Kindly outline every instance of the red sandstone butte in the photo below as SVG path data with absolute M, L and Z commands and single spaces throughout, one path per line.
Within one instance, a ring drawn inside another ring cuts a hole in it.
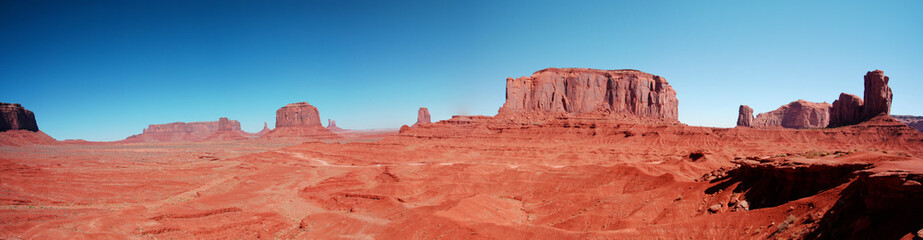
M 276 128 L 261 137 L 265 139 L 284 138 L 301 138 L 324 139 L 342 138 L 323 126 L 320 121 L 319 112 L 317 108 L 306 102 L 295 103 L 289 104 L 277 110 L 276 121 Z
M 427 108 L 423 107 L 420 107 L 418 111 L 418 115 L 417 122 L 413 125 L 416 126 L 424 124 L 427 124 L 431 123 L 430 113 L 429 112 Z
M 843 93 L 842 92 L 838 100 L 834 101 L 833 108 L 831 112 L 831 121 L 829 127 L 836 127 L 857 124 L 868 120 L 880 115 L 886 115 L 890 114 L 890 108 L 893 96 L 890 88 L 888 85 L 889 77 L 884 75 L 883 70 L 875 70 L 867 73 L 864 77 L 864 99 L 861 99 L 854 95 Z
M 835 127 L 856 124 L 865 120 L 863 117 L 863 100 L 857 96 L 845 93 L 841 93 L 838 99 L 834 101 L 832 107 L 829 127 Z
M 777 127 L 803 129 L 808 128 L 824 128 L 828 126 L 830 121 L 829 114 L 831 107 L 830 103 L 816 103 L 803 100 L 798 100 L 785 105 L 777 109 L 769 112 L 759 114 L 754 120 L 752 126 L 763 128 L 772 128 Z
M 12 103 L 0 103 L 0 146 L 13 146 L 36 145 L 49 145 L 59 143 L 54 139 L 43 132 L 39 131 L 34 113 L 24 108 L 20 104 Z
M 34 113 L 24 108 L 20 104 L 12 103 L 4 103 L 0 102 L 0 126 L 0 131 L 17 130 L 26 130 L 34 132 L 39 131 L 35 118 Z
M 748 127 L 752 126 L 751 125 L 754 120 L 753 113 L 753 109 L 746 105 L 740 105 L 739 110 L 739 114 L 737 122 L 737 126 Z
M 890 108 L 892 100 L 892 91 L 888 85 L 889 77 L 884 75 L 883 70 L 875 70 L 867 73 L 864 78 L 864 101 L 863 114 L 866 119 L 870 119 L 881 114 L 890 114 Z
M 664 78 L 637 70 L 604 70 L 581 68 L 548 68 L 535 72 L 531 77 L 507 78 L 506 102 L 500 110 L 500 115 L 535 114 L 554 114 L 577 115 L 588 113 L 601 113 L 612 116 L 617 114 L 672 121 L 676 121 L 678 116 L 678 102 L 675 91 Z
M 307 102 L 301 102 L 289 104 L 277 110 L 276 121 L 276 128 L 294 126 L 322 126 L 319 116 L 319 112 L 317 108 Z

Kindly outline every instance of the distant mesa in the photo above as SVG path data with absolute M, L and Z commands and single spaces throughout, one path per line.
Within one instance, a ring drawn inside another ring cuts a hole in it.
M 923 116 L 898 115 L 891 115 L 892 117 L 898 121 L 908 125 L 909 126 L 917 130 L 918 131 L 923 132 Z
M 881 70 L 875 70 L 867 73 L 864 78 L 865 85 L 864 100 L 857 96 L 845 93 L 841 93 L 838 99 L 831 104 L 823 103 L 817 103 L 800 100 L 784 105 L 776 110 L 758 115 L 751 124 L 747 125 L 745 119 L 747 114 L 752 114 L 752 109 L 747 112 L 743 105 L 739 111 L 738 126 L 762 128 L 793 128 L 797 129 L 837 127 L 858 124 L 869 120 L 881 115 L 889 115 L 892 98 L 892 92 L 888 85 L 889 79 Z
M 417 122 L 412 126 L 416 126 L 426 124 L 430 124 L 431 122 L 430 114 L 427 108 L 423 107 L 420 107 L 418 111 L 418 115 Z
M 217 121 L 189 122 L 178 122 L 163 124 L 151 124 L 140 134 L 128 137 L 122 142 L 191 142 L 207 140 L 229 140 L 242 139 L 236 136 L 246 137 L 247 133 L 241 130 L 240 122 L 236 120 L 230 120 L 227 118 L 221 118 Z M 219 136 L 213 136 L 220 132 Z
M 331 131 L 336 132 L 346 131 L 345 129 L 339 128 L 336 124 L 335 120 L 328 119 L 328 124 L 326 128 Z
M 678 102 L 675 91 L 664 78 L 637 70 L 604 70 L 581 68 L 548 68 L 535 72 L 531 77 L 507 78 L 506 101 L 497 116 L 508 117 L 544 118 L 562 116 L 597 115 L 609 118 L 630 118 L 671 122 L 678 122 Z
M 43 132 L 39 131 L 34 113 L 24 108 L 20 104 L 14 103 L 4 103 L 0 102 L 0 129 L 0 146 L 46 145 L 55 144 L 59 142 Z
M 264 139 L 291 138 L 331 139 L 341 138 L 342 137 L 321 125 L 318 109 L 306 102 L 295 103 L 289 104 L 277 110 L 276 121 L 276 128 L 261 137 Z

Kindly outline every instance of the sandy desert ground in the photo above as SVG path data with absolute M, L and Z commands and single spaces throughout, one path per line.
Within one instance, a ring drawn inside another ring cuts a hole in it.
M 447 121 L 402 130 L 400 135 L 371 139 L 342 139 L 299 143 L 252 140 L 225 142 L 174 143 L 73 144 L 0 147 L 0 237 L 11 239 L 374 239 L 627 239 L 644 238 L 725 239 L 772 238 L 913 238 L 921 226 L 923 135 L 887 117 L 855 126 L 817 130 L 766 130 L 741 128 L 725 129 L 670 125 L 621 124 L 591 119 L 560 119 L 536 126 L 511 125 L 489 120 Z

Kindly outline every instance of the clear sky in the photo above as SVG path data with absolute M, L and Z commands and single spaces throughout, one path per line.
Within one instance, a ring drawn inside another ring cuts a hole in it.
M 273 126 L 276 110 L 288 103 L 307 101 L 319 108 L 322 119 L 333 118 L 341 128 L 395 128 L 415 122 L 417 107 L 428 107 L 435 121 L 457 114 L 494 115 L 505 100 L 505 78 L 525 76 L 546 67 L 584 67 L 606 69 L 636 69 L 665 77 L 678 92 L 680 121 L 691 125 L 729 127 L 735 124 L 739 104 L 748 104 L 757 112 L 766 112 L 797 99 L 832 102 L 842 91 L 862 96 L 864 73 L 881 68 L 890 78 L 894 95 L 892 114 L 923 115 L 923 1 L 557 1 L 423 1 L 403 2 L 381 1 L 24 1 L 0 0 L 0 101 L 18 103 L 35 112 L 40 129 L 58 139 L 118 140 L 141 132 L 148 124 L 181 121 L 213 121 L 223 116 L 240 121 L 245 131 L 258 131 L 266 121 Z

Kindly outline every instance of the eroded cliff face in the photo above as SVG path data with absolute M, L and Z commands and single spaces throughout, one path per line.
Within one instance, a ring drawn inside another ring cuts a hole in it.
M 759 114 L 754 120 L 752 126 L 764 128 L 773 128 L 777 127 L 803 129 L 810 128 L 824 128 L 828 126 L 830 122 L 830 113 L 831 105 L 828 103 L 816 103 L 803 100 L 798 100 L 782 106 L 774 111 Z
M 534 73 L 531 77 L 507 78 L 507 101 L 500 110 L 500 115 L 535 114 L 555 114 L 578 115 L 588 113 L 602 113 L 607 115 L 624 114 L 648 118 L 672 121 L 676 121 L 678 117 L 678 102 L 675 91 L 663 77 L 635 70 L 604 70 L 580 68 L 548 68 Z
M 0 102 L 0 131 L 17 130 L 26 130 L 34 132 L 39 131 L 35 118 L 34 113 L 24 108 L 20 104 L 12 103 L 4 103 Z

